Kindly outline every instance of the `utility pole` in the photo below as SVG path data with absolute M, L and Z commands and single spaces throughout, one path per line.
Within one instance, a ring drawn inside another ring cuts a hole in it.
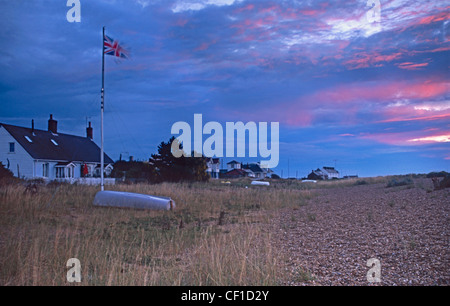
M 288 158 L 288 178 L 287 176 L 288 180 L 290 176 L 290 161 Z

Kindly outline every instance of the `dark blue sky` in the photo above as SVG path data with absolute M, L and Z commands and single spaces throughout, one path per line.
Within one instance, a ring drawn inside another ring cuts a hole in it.
M 106 26 L 106 34 L 126 45 L 131 52 L 131 59 L 118 61 L 109 55 L 106 59 L 105 151 L 114 159 L 131 156 L 143 160 L 155 153 L 158 144 L 169 139 L 172 125 L 179 120 L 193 124 L 194 113 L 201 113 L 205 122 L 209 121 L 280 122 L 280 163 L 275 172 L 289 176 L 306 176 L 311 169 L 335 164 L 342 174 L 358 174 L 362 176 L 450 171 L 450 85 L 449 81 L 450 51 L 450 8 L 445 1 L 380 0 L 380 22 L 368 22 L 367 13 L 371 9 L 365 0 L 345 1 L 157 0 L 81 0 L 81 23 L 68 23 L 66 1 L 22 0 L 1 2 L 0 6 L 0 108 L 0 122 L 29 127 L 33 118 L 37 128 L 46 129 L 50 112 L 57 119 L 59 131 L 84 136 L 87 117 L 94 125 L 94 141 L 100 142 L 100 107 L 102 26 Z

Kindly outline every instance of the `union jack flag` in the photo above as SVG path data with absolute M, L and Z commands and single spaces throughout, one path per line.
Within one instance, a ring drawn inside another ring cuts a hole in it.
M 115 57 L 128 58 L 128 51 L 126 50 L 121 46 L 120 46 L 118 41 L 113 39 L 106 35 L 104 35 L 104 54 L 115 56 Z

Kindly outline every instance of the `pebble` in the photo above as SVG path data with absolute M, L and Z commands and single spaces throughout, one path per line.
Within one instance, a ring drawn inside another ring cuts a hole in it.
M 280 229 L 274 236 L 274 243 L 286 256 L 286 265 L 297 266 L 313 275 L 313 279 L 302 280 L 295 277 L 286 276 L 285 285 L 370 285 L 366 279 L 370 268 L 366 262 L 371 258 L 380 259 L 381 275 L 381 285 L 450 285 L 450 260 L 449 243 L 450 225 L 448 221 L 450 190 L 446 189 L 427 193 L 427 179 L 415 179 L 415 186 L 423 186 L 408 189 L 397 187 L 387 189 L 384 184 L 376 184 L 319 189 L 314 190 L 317 196 L 309 200 L 307 204 L 295 209 L 282 209 L 278 217 L 272 220 L 274 228 Z M 314 220 L 307 217 L 312 215 L 317 216 Z

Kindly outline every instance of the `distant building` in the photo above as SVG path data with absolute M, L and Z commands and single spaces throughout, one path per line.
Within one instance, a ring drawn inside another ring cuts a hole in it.
M 251 163 L 243 164 L 237 161 L 233 160 L 227 164 L 227 169 L 220 170 L 220 177 L 227 178 L 236 178 L 247 177 L 257 179 L 262 179 L 270 176 L 270 174 L 274 172 L 268 168 L 262 168 L 259 163 Z
M 100 179 L 92 179 L 101 175 L 100 159 L 101 149 L 93 142 L 93 130 L 90 123 L 86 130 L 86 137 L 77 136 L 66 134 L 58 133 L 57 126 L 57 122 L 51 114 L 48 123 L 48 130 L 39 130 L 34 128 L 34 121 L 32 121 L 31 128 L 23 127 L 0 123 L 0 161 L 17 177 L 28 179 L 40 178 L 48 181 L 57 180 L 55 181 L 77 182 L 89 184 L 93 184 L 100 183 Z M 106 177 L 110 174 L 113 168 L 113 160 L 106 154 L 104 154 L 104 168 Z M 109 184 L 113 183 L 113 179 L 107 179 L 104 184 Z
M 310 174 L 309 174 L 307 178 L 311 180 L 319 180 L 338 179 L 339 177 L 339 172 L 333 167 L 323 167 L 322 169 L 312 170 Z
M 223 178 L 233 179 L 234 178 L 241 178 L 246 177 L 248 176 L 247 172 L 242 169 L 234 169 L 232 170 L 227 172 L 222 175 Z
M 232 161 L 227 163 L 227 170 L 230 171 L 234 169 L 241 169 L 241 163 L 234 160 Z
M 244 170 L 247 170 L 251 175 L 251 177 L 259 179 L 268 177 L 267 176 L 267 171 L 263 170 L 258 163 L 251 163 L 243 166 Z
M 328 179 L 338 179 L 339 177 L 339 172 L 333 167 L 324 167 L 323 166 L 322 171 L 328 175 Z
M 324 180 L 328 179 L 328 175 L 322 171 L 322 170 L 318 168 L 317 170 L 312 170 L 310 174 L 307 177 L 307 179 L 312 180 Z

